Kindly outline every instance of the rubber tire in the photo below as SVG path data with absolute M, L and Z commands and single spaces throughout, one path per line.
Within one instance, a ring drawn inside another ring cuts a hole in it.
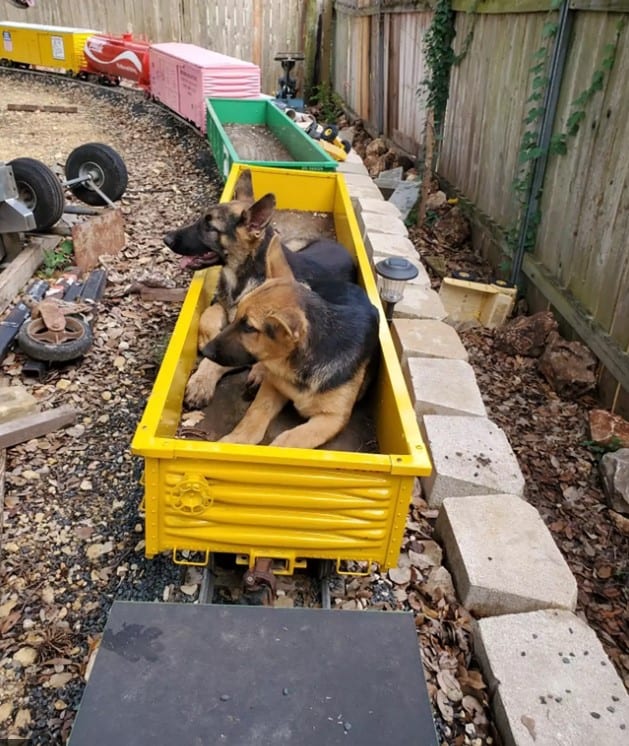
M 51 169 L 43 163 L 35 159 L 25 157 L 15 159 L 9 162 L 21 197 L 24 190 L 28 190 L 32 196 L 32 200 L 23 200 L 32 210 L 38 230 L 45 230 L 51 227 L 61 219 L 65 204 L 63 188 L 60 181 Z
M 351 143 L 346 139 L 341 139 L 341 143 L 346 153 L 350 152 L 352 147 Z
M 120 155 L 111 147 L 102 143 L 87 143 L 76 148 L 69 154 L 64 168 L 66 179 L 70 180 L 79 177 L 85 169 L 92 165 L 99 174 L 97 185 L 104 194 L 113 202 L 121 198 L 127 188 L 128 180 L 128 174 L 126 166 Z M 90 206 L 100 206 L 108 204 L 97 193 L 84 184 L 69 185 L 70 191 L 79 199 Z
M 51 362 L 66 362 L 82 356 L 91 346 L 93 342 L 93 335 L 90 325 L 86 322 L 73 316 L 73 320 L 78 321 L 83 327 L 84 333 L 82 337 L 59 344 L 52 344 L 38 341 L 29 336 L 28 329 L 33 322 L 32 318 L 23 324 L 17 336 L 17 341 L 21 350 L 35 360 Z

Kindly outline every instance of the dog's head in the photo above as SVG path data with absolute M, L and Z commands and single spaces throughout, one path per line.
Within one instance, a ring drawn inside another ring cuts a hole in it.
M 250 365 L 258 361 L 280 363 L 288 358 L 308 334 L 308 321 L 304 309 L 304 294 L 309 291 L 296 281 L 282 251 L 279 238 L 275 235 L 270 243 L 266 258 L 266 281 L 243 297 L 239 303 L 234 320 L 201 351 L 204 356 L 221 365 L 230 366 Z
M 192 223 L 171 231 L 164 236 L 164 243 L 174 252 L 185 257 L 181 262 L 182 267 L 197 269 L 218 264 L 226 264 L 232 254 L 237 258 L 254 252 L 262 241 L 266 229 L 272 218 L 275 206 L 275 197 L 270 192 L 254 203 L 250 170 L 245 170 L 237 182 L 233 200 L 211 206 L 199 219 Z

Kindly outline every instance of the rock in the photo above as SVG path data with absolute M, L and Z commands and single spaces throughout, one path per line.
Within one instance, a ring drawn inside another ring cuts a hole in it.
M 18 650 L 13 656 L 13 660 L 20 663 L 21 665 L 26 666 L 33 664 L 37 659 L 38 654 L 36 649 L 31 647 L 23 647 Z
M 365 152 L 367 156 L 379 156 L 383 155 L 387 152 L 389 148 L 381 138 L 377 138 L 367 145 Z
M 569 342 L 563 339 L 557 331 L 552 331 L 548 336 L 546 348 L 539 361 L 539 369 L 553 389 L 561 396 L 565 398 L 577 398 L 595 388 L 596 380 L 594 370 L 597 364 L 596 358 L 586 346 L 577 341 Z
M 544 350 L 548 336 L 551 331 L 557 331 L 558 325 L 554 315 L 549 311 L 543 311 L 529 316 L 519 316 L 497 329 L 494 340 L 497 348 L 510 355 L 519 355 L 535 357 L 539 357 Z
M 601 445 L 609 445 L 613 443 L 617 444 L 620 448 L 629 448 L 629 422 L 619 416 L 602 409 L 590 410 L 589 416 L 590 437 L 592 441 Z
M 392 568 L 388 571 L 388 575 L 391 581 L 397 585 L 405 585 L 410 582 L 411 576 L 411 572 L 410 567 L 395 567 L 397 568 Z
M 629 448 L 624 448 L 615 452 L 605 454 L 602 458 L 600 464 L 602 479 L 609 506 L 614 510 L 625 515 L 629 515 Z
M 447 200 L 446 194 L 443 191 L 439 190 L 436 192 L 431 194 L 427 197 L 426 204 L 426 210 L 435 210 L 441 207 L 446 204 Z
M 471 230 L 469 222 L 459 207 L 452 207 L 433 227 L 433 231 L 437 239 L 441 242 L 445 244 L 451 249 L 455 249 L 468 241 L 471 235 Z

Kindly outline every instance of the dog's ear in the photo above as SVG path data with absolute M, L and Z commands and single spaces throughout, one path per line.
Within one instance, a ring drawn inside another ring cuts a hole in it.
M 266 255 L 266 279 L 295 279 L 284 253 L 279 237 L 276 233 L 272 238 L 269 244 Z
M 273 312 L 268 315 L 265 320 L 265 330 L 268 336 L 275 337 L 278 332 L 287 336 L 291 341 L 295 343 L 299 342 L 305 331 L 305 318 L 298 308 L 287 307 Z
M 251 171 L 248 169 L 242 172 L 236 184 L 233 199 L 241 201 L 253 201 L 254 197 L 253 192 Z
M 247 228 L 251 234 L 258 236 L 262 234 L 271 220 L 276 203 L 274 194 L 269 193 L 254 203 L 251 207 L 244 211 L 242 216 Z

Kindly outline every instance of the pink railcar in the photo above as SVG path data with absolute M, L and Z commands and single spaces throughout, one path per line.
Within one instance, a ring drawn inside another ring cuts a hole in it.
M 205 99 L 210 97 L 219 98 L 258 98 L 260 94 L 260 68 L 255 64 L 214 52 L 195 45 L 183 43 L 160 43 L 151 45 L 149 54 L 151 93 L 155 98 L 186 119 L 192 122 L 205 134 L 206 128 L 206 118 Z

